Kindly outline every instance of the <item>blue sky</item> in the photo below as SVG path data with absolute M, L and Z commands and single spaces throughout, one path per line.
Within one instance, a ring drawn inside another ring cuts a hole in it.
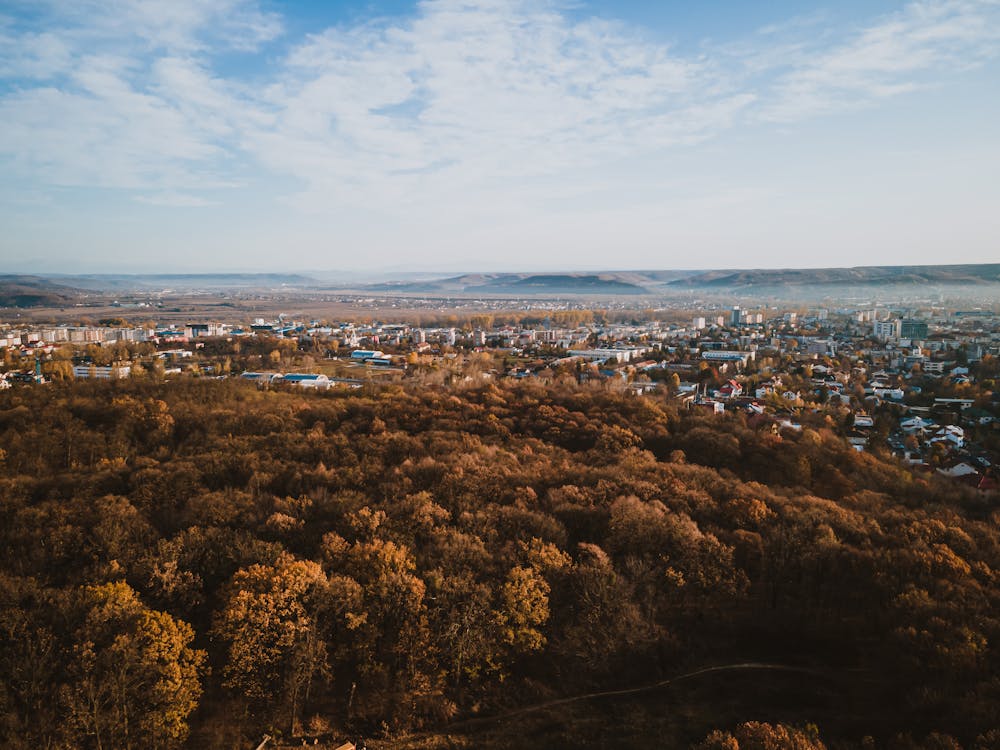
M 0 14 L 0 271 L 139 272 L 162 270 L 500 270 L 828 266 L 1000 261 L 1000 0 L 964 0 L 797 2 L 550 2 L 546 0 L 426 0 L 422 2 L 258 2 L 250 0 L 6 0 Z

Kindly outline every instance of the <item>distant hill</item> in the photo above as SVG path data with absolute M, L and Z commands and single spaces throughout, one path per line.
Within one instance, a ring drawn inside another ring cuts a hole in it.
M 445 278 L 386 282 L 364 286 L 367 291 L 393 293 L 532 295 L 617 295 L 670 294 L 686 288 L 715 291 L 789 287 L 899 285 L 983 285 L 1000 283 L 1000 264 L 977 265 L 899 266 L 812 269 L 765 269 L 688 271 L 666 270 L 648 270 L 623 272 L 573 273 L 467 274 Z
M 117 294 L 128 292 L 148 293 L 168 289 L 176 291 L 238 288 L 249 289 L 273 289 L 277 287 L 305 288 L 318 286 L 319 282 L 314 278 L 298 274 L 236 273 L 212 274 L 109 274 L 75 275 L 0 275 L 0 307 L 60 307 L 76 303 L 83 297 L 102 293 Z
M 588 294 L 649 294 L 651 290 L 639 283 L 647 277 L 629 272 L 592 274 L 568 273 L 527 274 L 469 274 L 441 279 L 410 282 L 372 284 L 365 287 L 368 291 L 426 293 L 495 294 L 507 295 Z
M 518 273 L 473 273 L 436 277 L 425 274 L 401 274 L 394 280 L 363 284 L 329 272 L 312 275 L 297 273 L 90 274 L 57 276 L 21 275 L 0 276 L 0 306 L 62 306 L 86 294 L 98 292 L 119 295 L 128 292 L 149 292 L 225 289 L 350 289 L 378 294 L 522 297 L 583 296 L 668 296 L 688 290 L 710 293 L 746 292 L 785 292 L 836 293 L 837 288 L 888 286 L 983 286 L 1000 284 L 1000 263 L 972 265 L 901 266 L 805 269 L 646 270 L 627 271 Z
M 315 278 L 300 274 L 264 273 L 173 273 L 171 274 L 91 274 L 56 277 L 51 278 L 88 289 L 104 291 L 178 289 L 255 288 L 270 288 L 282 286 L 314 286 L 319 283 Z
M 940 284 L 976 285 L 1000 283 L 1000 264 L 981 264 L 983 265 L 899 266 L 807 269 L 711 270 L 671 281 L 669 286 L 715 289 L 724 288 L 729 289 L 759 286 L 882 285 L 888 284 L 901 285 Z
M 474 289 L 491 292 L 507 292 L 537 294 L 542 293 L 592 294 L 597 293 L 632 294 L 648 293 L 647 289 L 635 283 L 623 280 L 616 275 L 539 274 L 518 278 L 501 277 L 490 283 L 484 284 Z
M 57 307 L 75 303 L 82 296 L 87 294 L 86 290 L 56 283 L 43 277 L 24 275 L 0 275 L 0 307 Z

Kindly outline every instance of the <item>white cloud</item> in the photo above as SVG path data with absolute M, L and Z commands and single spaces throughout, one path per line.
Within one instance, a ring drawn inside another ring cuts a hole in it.
M 402 23 L 329 30 L 293 49 L 280 82 L 268 92 L 269 103 L 277 118 L 273 127 L 256 129 L 248 136 L 248 147 L 273 169 L 288 171 L 306 183 L 305 203 L 322 208 L 329 199 L 427 202 L 488 189 L 497 182 L 548 175 L 643 151 L 692 142 L 711 136 L 752 100 L 750 95 L 729 90 L 716 70 L 702 60 L 681 58 L 624 26 L 595 20 L 573 21 L 544 2 L 460 2 L 437 0 L 421 4 L 417 17 Z
M 138 202 L 156 206 L 179 207 L 202 207 L 214 205 L 214 203 L 198 196 L 169 191 L 165 192 L 146 195 L 137 195 L 134 199 Z
M 1000 4 L 993 0 L 930 0 L 913 3 L 856 34 L 852 39 L 796 60 L 797 64 L 777 81 L 773 97 L 762 109 L 763 119 L 788 122 L 862 105 L 913 91 L 927 84 L 929 75 L 933 79 L 980 65 L 997 54 L 1000 43 Z
M 450 214 L 528 210 L 554 193 L 593 189 L 601 166 L 656 157 L 672 149 L 702 143 L 751 120 L 790 122 L 911 92 L 938 76 L 989 60 L 1000 44 L 1000 5 L 994 0 L 935 0 L 915 3 L 851 34 L 817 33 L 824 16 L 808 16 L 763 29 L 740 44 L 683 55 L 627 25 L 566 13 L 561 5 L 543 0 L 424 0 L 412 17 L 331 28 L 299 40 L 254 82 L 217 73 L 212 56 L 221 50 L 256 51 L 283 32 L 282 20 L 251 0 L 92 0 L 32 2 L 17 0 L 19 13 L 0 20 L 0 77 L 11 84 L 0 90 L 0 161 L 10 178 L 37 185 L 102 187 L 137 191 L 139 201 L 209 202 L 197 192 L 244 183 L 244 174 L 260 167 L 302 185 L 292 203 L 318 212 L 353 206 L 379 206 L 413 216 L 432 206 L 448 205 Z
M 13 84 L 0 93 L 0 157 L 21 181 L 53 185 L 143 190 L 148 189 L 195 190 L 234 184 L 227 167 L 237 161 L 235 138 L 243 128 L 234 123 L 242 118 L 253 121 L 253 110 L 239 85 L 211 76 L 209 51 L 253 48 L 281 32 L 278 17 L 261 12 L 250 0 L 112 0 L 80 0 L 71 4 L 57 2 L 32 4 L 23 17 L 0 26 L 0 76 Z M 45 32 L 23 27 L 32 24 L 45 27 Z

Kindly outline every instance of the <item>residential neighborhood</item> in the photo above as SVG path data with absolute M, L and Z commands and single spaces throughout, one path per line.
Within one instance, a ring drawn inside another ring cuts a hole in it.
M 67 379 L 150 377 L 239 377 L 265 388 L 284 387 L 318 390 L 353 388 L 399 378 L 445 379 L 536 378 L 558 382 L 561 378 L 627 389 L 638 396 L 670 399 L 685 408 L 720 414 L 737 411 L 754 420 L 770 420 L 778 431 L 810 425 L 834 427 L 857 451 L 888 451 L 917 471 L 933 471 L 984 490 L 997 488 L 996 464 L 1000 459 L 1000 405 L 994 385 L 1000 373 L 1000 315 L 991 310 L 950 310 L 943 308 L 746 309 L 733 305 L 727 313 L 717 304 L 698 310 L 673 308 L 629 313 L 544 310 L 507 321 L 501 313 L 449 317 L 449 326 L 408 322 L 298 320 L 289 318 L 132 325 L 116 319 L 93 325 L 0 326 L 0 389 Z

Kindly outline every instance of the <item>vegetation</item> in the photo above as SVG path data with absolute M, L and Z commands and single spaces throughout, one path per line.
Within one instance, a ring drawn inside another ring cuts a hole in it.
M 307 732 L 392 738 L 388 746 L 437 746 L 446 728 L 579 694 L 647 686 L 707 666 L 766 664 L 798 671 L 794 690 L 830 694 L 837 710 L 767 698 L 778 677 L 725 684 L 718 678 L 693 677 L 685 697 L 703 708 L 671 726 L 680 745 L 704 748 L 988 748 L 997 737 L 1000 700 L 1000 539 L 996 498 L 910 471 L 887 458 L 855 452 L 823 422 L 780 433 L 771 421 L 683 412 L 654 397 L 637 398 L 597 384 L 471 381 L 462 387 L 415 383 L 318 394 L 268 390 L 233 380 L 139 378 L 118 382 L 59 382 L 0 394 L 0 746 L 98 748 L 247 747 L 264 732 L 289 738 Z M 653 712 L 637 704 L 621 746 L 647 746 L 662 733 Z

